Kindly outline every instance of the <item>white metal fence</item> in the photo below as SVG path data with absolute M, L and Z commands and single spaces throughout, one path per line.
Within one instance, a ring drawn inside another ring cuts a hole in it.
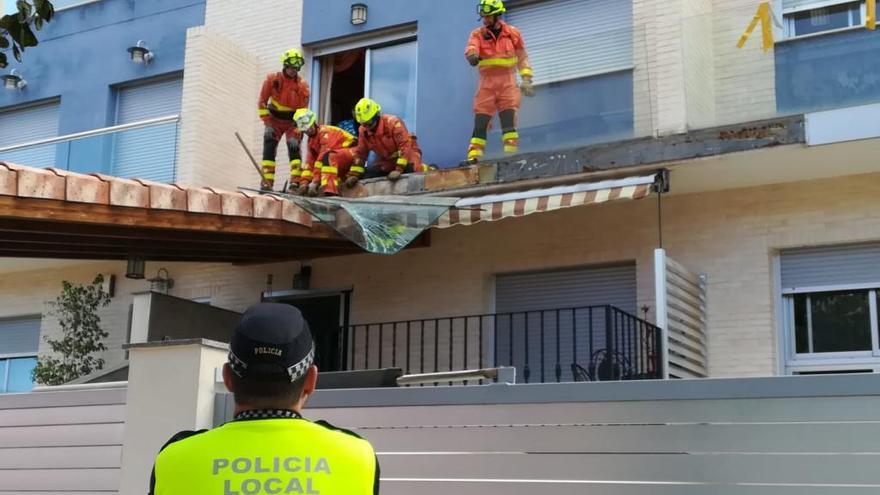
M 708 376 L 708 358 L 706 316 L 707 305 L 705 277 L 692 272 L 674 260 L 668 257 L 664 249 L 657 249 L 655 253 L 655 270 L 657 325 L 664 330 L 664 358 L 666 378 L 700 378 Z

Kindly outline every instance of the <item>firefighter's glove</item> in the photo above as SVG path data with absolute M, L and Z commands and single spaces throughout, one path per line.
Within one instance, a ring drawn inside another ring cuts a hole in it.
M 307 194 L 307 195 L 311 197 L 315 197 L 318 196 L 319 192 L 318 193 L 319 184 L 316 182 L 312 182 L 308 185 Z
M 388 176 L 387 175 L 388 180 L 392 181 L 396 181 L 400 179 L 402 174 L 403 173 L 399 170 L 395 170 L 391 172 L 390 172 Z
M 473 66 L 477 66 L 480 61 L 480 58 L 476 53 L 472 53 L 467 55 L 467 59 L 470 65 Z
M 356 186 L 358 182 L 359 178 L 360 177 L 354 176 L 350 176 L 346 178 L 345 182 L 345 186 L 348 188 L 352 188 Z
M 521 83 L 520 88 L 523 94 L 528 97 L 532 97 L 535 96 L 535 91 L 531 77 L 523 77 Z

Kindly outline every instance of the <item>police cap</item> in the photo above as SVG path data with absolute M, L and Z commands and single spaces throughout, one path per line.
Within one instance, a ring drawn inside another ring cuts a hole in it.
M 232 336 L 228 358 L 231 369 L 239 377 L 251 380 L 278 381 L 288 380 L 293 382 L 305 375 L 314 361 L 315 353 L 314 343 L 308 324 L 298 309 L 287 304 L 261 303 L 249 307 L 244 313 Z

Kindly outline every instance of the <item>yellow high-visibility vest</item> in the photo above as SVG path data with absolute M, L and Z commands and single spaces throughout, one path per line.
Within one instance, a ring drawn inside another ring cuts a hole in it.
M 169 444 L 158 455 L 154 469 L 154 495 L 265 495 L 294 494 L 317 495 L 372 495 L 378 492 L 378 466 L 373 448 L 368 442 L 348 432 L 335 429 L 328 425 L 295 418 L 279 418 L 234 421 L 212 430 L 199 433 Z

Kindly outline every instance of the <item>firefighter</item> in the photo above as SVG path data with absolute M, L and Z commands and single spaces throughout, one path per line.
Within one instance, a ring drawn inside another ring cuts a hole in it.
M 323 421 L 312 422 L 303 418 L 300 413 L 316 387 L 318 371 L 314 365 L 315 345 L 308 324 L 298 309 L 288 304 L 262 303 L 247 308 L 234 331 L 229 346 L 228 362 L 222 367 L 223 382 L 234 398 L 234 420 L 212 430 L 186 431 L 175 434 L 162 448 L 155 461 L 149 489 L 149 495 L 233 494 L 277 494 L 281 493 L 373 495 L 379 493 L 379 467 L 372 445 L 353 433 L 336 428 Z
M 517 112 L 520 106 L 521 95 L 534 96 L 532 80 L 533 75 L 522 36 L 519 30 L 501 20 L 501 16 L 506 10 L 501 0 L 480 0 L 478 11 L 484 25 L 472 32 L 465 51 L 465 55 L 470 65 L 479 67 L 480 80 L 474 103 L 475 118 L 473 134 L 467 154 L 467 161 L 475 163 L 483 157 L 486 144 L 488 129 L 494 114 L 498 112 L 501 123 L 504 153 L 514 153 L 518 150 L 519 136 L 516 130 Z M 517 87 L 516 73 L 517 69 L 522 81 Z
M 429 167 L 422 163 L 422 155 L 415 136 L 409 133 L 403 121 L 394 115 L 382 114 L 381 106 L 372 99 L 362 98 L 356 105 L 354 110 L 355 118 L 360 125 L 356 152 L 358 163 L 363 163 L 371 150 L 378 158 L 366 169 L 365 178 L 387 176 L 389 180 L 397 181 L 403 173 L 427 172 Z M 354 187 L 359 177 L 351 174 L 345 183 L 349 187 Z
M 301 178 L 301 157 L 300 146 L 302 137 L 292 120 L 296 109 L 307 107 L 309 103 L 310 90 L 308 85 L 298 73 L 305 62 L 302 53 L 295 49 L 289 49 L 282 56 L 283 71 L 268 75 L 262 86 L 258 103 L 258 113 L 265 125 L 263 139 L 262 176 L 261 189 L 272 190 L 274 185 L 277 146 L 282 137 L 286 137 L 290 166 L 290 179 L 288 192 L 296 192 Z
M 340 177 L 348 178 L 362 174 L 363 168 L 355 164 L 355 153 L 354 149 L 357 139 L 353 134 L 334 126 L 326 125 L 318 125 L 315 113 L 307 108 L 301 108 L 295 112 L 294 120 L 299 131 L 308 136 L 308 156 L 306 165 L 302 171 L 300 192 L 312 196 L 316 196 L 320 193 L 327 196 L 339 195 Z

